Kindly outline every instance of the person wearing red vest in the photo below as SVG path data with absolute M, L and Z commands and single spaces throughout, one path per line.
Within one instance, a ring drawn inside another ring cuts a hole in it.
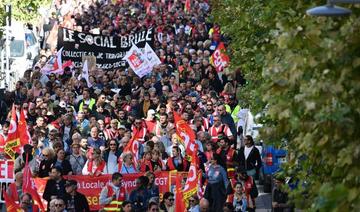
M 124 186 L 122 186 L 122 181 L 123 175 L 118 172 L 117 172 L 112 175 L 112 181 L 104 187 L 102 188 L 99 199 L 99 202 L 102 208 L 106 211 L 121 211 L 121 206 L 123 202 L 127 199 L 126 190 Z
M 142 143 L 144 143 L 146 134 L 147 134 L 147 129 L 143 120 L 142 119 L 137 117 L 135 120 L 135 121 L 131 128 L 132 131 L 134 136 L 135 136 L 134 139 Z
M 142 165 L 141 165 L 140 170 L 141 172 L 152 171 L 150 172 L 160 171 L 164 168 L 163 163 L 160 158 L 160 152 L 157 150 L 152 150 L 151 153 L 151 159 L 147 160 L 146 159 Z
M 180 149 L 178 146 L 173 146 L 172 152 L 173 156 L 174 157 L 169 157 L 167 161 L 167 170 L 170 171 L 174 170 L 181 171 L 188 171 L 189 167 L 189 164 L 187 160 L 181 156 Z
M 225 135 L 230 139 L 234 138 L 233 137 L 233 134 L 231 133 L 230 128 L 226 125 L 221 123 L 221 119 L 220 116 L 216 115 L 215 115 L 213 119 L 214 123 L 213 126 L 209 128 L 209 133 L 213 142 L 217 142 L 218 140 L 218 135 L 221 133 Z
M 93 149 L 92 154 L 92 158 L 88 160 L 87 161 L 84 166 L 82 172 L 83 175 L 98 176 L 99 176 L 103 174 L 105 170 L 106 163 L 101 156 L 101 150 L 99 149 Z
M 227 137 L 222 134 L 219 134 L 219 140 L 218 142 L 220 147 L 217 149 L 216 153 L 220 155 L 224 162 L 225 160 L 226 164 L 226 167 L 229 179 L 233 177 L 235 173 L 234 164 L 234 160 L 236 151 L 232 148 L 230 146 L 230 141 Z

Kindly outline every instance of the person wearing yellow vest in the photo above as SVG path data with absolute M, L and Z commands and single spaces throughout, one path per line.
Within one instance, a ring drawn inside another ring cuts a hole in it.
M 118 172 L 117 172 L 112 175 L 112 179 L 111 183 L 107 184 L 101 191 L 99 199 L 99 202 L 101 206 L 106 211 L 121 211 L 121 206 L 123 202 L 127 199 L 126 192 L 125 188 L 122 185 L 122 181 L 123 175 Z
M 226 112 L 228 112 L 230 114 L 234 121 L 235 125 L 237 125 L 238 120 L 239 122 L 238 113 L 239 113 L 241 108 L 235 96 L 231 95 L 230 94 L 228 102 L 225 104 Z
M 83 99 L 79 101 L 78 106 L 79 110 L 77 111 L 83 111 L 83 105 L 85 104 L 89 106 L 87 107 L 91 110 L 93 110 L 93 108 L 94 104 L 95 106 L 96 100 L 90 97 L 90 90 L 88 89 L 84 89 L 82 95 L 83 95 Z

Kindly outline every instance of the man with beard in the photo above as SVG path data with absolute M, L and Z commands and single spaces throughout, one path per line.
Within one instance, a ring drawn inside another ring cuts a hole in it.
M 161 115 L 160 113 L 160 118 L 156 125 L 154 130 L 154 134 L 159 137 L 160 137 L 166 134 L 167 130 L 174 127 L 173 124 L 168 122 L 168 115 L 166 113 L 162 113 Z

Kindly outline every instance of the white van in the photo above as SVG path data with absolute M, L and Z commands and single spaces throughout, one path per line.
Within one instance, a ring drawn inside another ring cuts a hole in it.
M 40 50 L 40 46 L 35 34 L 32 30 L 27 29 L 24 24 L 16 21 L 14 21 L 11 26 L 10 31 L 11 38 L 10 47 L 10 64 L 11 83 L 13 84 L 21 78 L 23 77 L 24 73 L 27 69 L 32 68 L 34 58 L 38 55 Z M 5 54 L 5 49 L 2 49 L 4 56 Z M 12 85 L 9 86 L 12 88 Z

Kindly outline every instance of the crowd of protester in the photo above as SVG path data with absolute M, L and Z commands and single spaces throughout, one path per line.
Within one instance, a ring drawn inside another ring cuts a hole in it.
M 163 64 L 155 67 L 150 74 L 142 78 L 137 77 L 132 70 L 124 68 L 112 70 L 95 69 L 90 72 L 91 88 L 84 79 L 77 80 L 80 70 L 67 67 L 63 75 L 56 74 L 44 75 L 41 70 L 51 56 L 55 54 L 53 43 L 48 43 L 44 37 L 44 44 L 37 62 L 31 70 L 27 70 L 23 78 L 16 83 L 16 90 L 5 93 L 1 103 L 1 120 L 2 132 L 0 139 L 6 140 L 10 123 L 8 114 L 14 104 L 18 114 L 21 108 L 26 111 L 26 118 L 32 141 L 32 145 L 26 145 L 22 154 L 17 157 L 15 162 L 16 182 L 15 190 L 9 190 L 10 196 L 15 191 L 19 200 L 29 197 L 21 193 L 21 174 L 27 155 L 33 177 L 50 177 L 43 196 L 48 202 L 48 211 L 88 211 L 89 208 L 83 196 L 76 191 L 77 183 L 73 181 L 65 181 L 61 176 L 68 175 L 86 175 L 97 176 L 105 174 L 112 174 L 112 182 L 100 193 L 100 204 L 108 211 L 170 211 L 174 211 L 174 192 L 166 192 L 160 201 L 158 188 L 154 183 L 155 171 L 188 171 L 191 162 L 176 133 L 174 119 L 174 111 L 180 114 L 182 119 L 190 125 L 196 134 L 197 154 L 203 174 L 204 192 L 203 197 L 191 196 L 188 202 L 188 211 L 255 211 L 256 186 L 253 179 L 261 165 L 260 155 L 251 136 L 244 134 L 244 121 L 239 103 L 236 98 L 236 89 L 245 82 L 240 72 L 228 73 L 222 72 L 218 73 L 210 63 L 210 57 L 220 42 L 228 42 L 221 32 L 220 26 L 211 22 L 209 1 L 205 0 L 191 0 L 191 10 L 184 11 L 184 1 L 143 1 L 139 0 L 97 1 L 75 1 L 55 1 L 55 6 L 46 28 L 50 29 L 56 24 L 74 30 L 113 36 L 124 35 L 145 28 L 155 27 L 155 38 L 154 49 Z M 145 174 L 136 180 L 137 189 L 129 194 L 123 192 L 121 184 L 122 175 L 140 172 Z M 137 154 L 138 163 L 134 163 L 134 154 L 122 153 L 127 144 L 134 138 L 140 143 Z M 49 35 L 45 30 L 44 36 Z

